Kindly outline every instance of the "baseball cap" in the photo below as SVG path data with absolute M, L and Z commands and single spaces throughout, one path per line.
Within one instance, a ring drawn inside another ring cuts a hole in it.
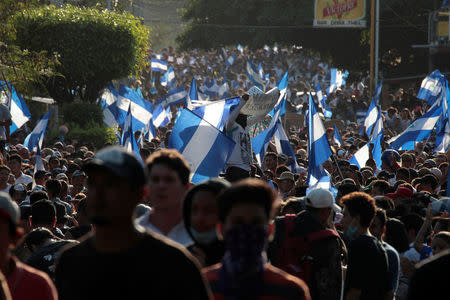
M 325 208 L 329 207 L 332 208 L 334 203 L 334 196 L 329 190 L 318 188 L 309 192 L 305 199 L 306 199 L 306 205 L 311 207 L 318 208 Z
M 8 193 L 0 192 L 0 217 L 6 218 L 10 221 L 15 224 L 18 224 L 20 220 L 20 211 L 18 206 L 15 202 L 11 200 L 11 198 Z
M 80 170 L 75 170 L 72 175 L 72 178 L 79 176 L 83 176 L 86 177 L 86 173 L 84 171 Z
M 414 195 L 412 190 L 406 187 L 398 187 L 397 191 L 394 193 L 387 193 L 386 196 L 392 199 L 399 198 L 410 198 Z
M 68 178 L 66 174 L 64 173 L 59 173 L 58 175 L 57 173 L 56 179 L 61 180 L 68 180 Z
M 284 171 L 286 172 L 283 172 L 280 176 L 278 180 L 290 180 L 295 182 L 295 178 L 293 173 L 288 171 Z
M 88 173 L 95 168 L 101 168 L 106 170 L 118 177 L 129 179 L 129 181 L 139 186 L 146 184 L 147 180 L 147 171 L 143 167 L 141 163 L 133 153 L 127 151 L 123 148 L 118 146 L 109 146 L 99 151 L 83 168 Z

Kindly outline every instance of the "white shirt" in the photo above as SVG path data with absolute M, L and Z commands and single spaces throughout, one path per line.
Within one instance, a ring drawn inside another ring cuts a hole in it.
M 175 242 L 179 243 L 183 246 L 188 247 L 194 244 L 194 241 L 192 240 L 185 227 L 183 221 L 182 221 L 171 229 L 169 233 L 166 235 L 160 231 L 157 227 L 150 222 L 149 219 L 150 210 L 143 215 L 135 220 L 136 224 L 141 226 L 154 232 L 164 236 Z
M 17 179 L 16 177 L 15 184 L 23 184 L 27 185 L 33 181 L 32 177 L 23 173 L 22 171 L 21 174 Z

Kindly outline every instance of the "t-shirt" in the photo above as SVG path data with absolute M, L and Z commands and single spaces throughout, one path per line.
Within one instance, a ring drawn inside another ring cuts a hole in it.
M 345 284 L 345 294 L 352 288 L 361 290 L 361 294 L 360 299 L 383 299 L 388 291 L 390 290 L 391 284 L 388 272 L 388 262 L 386 252 L 379 240 L 372 236 L 365 235 L 361 235 L 354 240 L 350 242 L 348 249 L 348 259 L 347 274 Z
M 10 112 L 7 106 L 1 103 L 0 104 L 0 121 L 3 122 L 11 119 L 12 117 Z M 0 140 L 6 140 L 5 126 L 0 126 Z
M 311 299 L 307 285 L 302 280 L 266 263 L 263 278 L 263 282 L 260 287 L 259 292 L 257 290 L 255 299 L 275 300 L 276 299 L 295 299 L 304 300 Z M 219 275 L 221 264 L 216 264 L 216 265 L 203 269 L 203 271 L 211 287 L 215 299 L 217 300 L 234 299 L 233 295 L 226 295 L 231 297 L 226 298 L 224 288 L 223 288 L 219 279 Z
M 55 263 L 59 254 L 59 252 L 63 246 L 67 245 L 70 241 L 63 240 L 65 241 L 58 241 L 42 247 L 30 256 L 26 263 L 31 266 L 48 274 L 53 281 L 54 279 L 54 274 L 56 266 Z
M 383 245 L 386 251 L 387 256 L 388 260 L 388 269 L 391 285 L 391 289 L 394 293 L 394 295 L 397 289 L 399 284 L 400 264 L 400 259 L 397 250 L 387 243 L 383 242 Z
M 54 300 L 58 299 L 57 290 L 47 274 L 24 264 L 20 262 L 15 258 L 13 258 L 15 262 L 15 270 L 7 277 L 8 285 L 11 295 L 14 300 L 27 300 L 31 299 L 36 300 Z
M 229 131 L 227 131 L 227 136 L 229 136 L 236 144 L 229 159 L 227 163 L 227 167 L 234 166 L 238 167 L 247 171 L 250 171 L 251 168 L 250 165 L 252 161 L 252 150 L 248 127 L 244 129 L 240 124 L 235 123 L 235 126 Z
M 209 299 L 209 290 L 193 257 L 185 249 L 165 238 L 148 231 L 140 231 L 141 240 L 136 246 L 124 251 L 113 253 L 98 252 L 93 245 L 93 233 L 86 235 L 80 244 L 70 247 L 61 254 L 56 270 L 56 284 L 61 300 L 74 299 L 166 299 Z
M 23 184 L 27 185 L 33 181 L 32 177 L 21 172 L 21 174 L 17 179 L 16 177 L 15 184 Z

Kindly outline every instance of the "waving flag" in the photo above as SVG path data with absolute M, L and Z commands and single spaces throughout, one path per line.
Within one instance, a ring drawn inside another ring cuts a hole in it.
M 35 158 L 35 162 L 34 173 L 35 175 L 37 171 L 45 170 L 44 164 L 41 153 L 39 145 L 38 144 Z
M 374 96 L 375 103 L 378 107 L 380 99 L 381 98 L 382 88 L 383 81 L 380 81 L 380 82 L 377 86 L 375 90 L 374 95 Z
M 235 146 L 235 142 L 229 138 L 215 127 L 210 124 L 189 110 L 185 109 L 181 112 L 175 123 L 170 136 L 168 146 L 177 150 L 183 155 L 190 165 L 191 169 L 191 182 L 197 183 L 212 177 L 217 177 L 223 169 L 231 154 Z
M 238 44 L 237 48 L 239 52 L 240 51 L 242 54 L 244 50 L 244 49 L 242 45 Z
M 259 89 L 264 90 L 264 82 L 263 78 L 261 78 L 258 71 L 250 60 L 247 60 L 246 66 L 246 70 L 248 78 L 250 79 L 253 84 L 259 88 Z
M 154 111 L 152 118 L 153 125 L 157 128 L 161 126 L 163 126 L 167 125 L 170 121 L 167 111 L 161 103 Z
M 168 63 L 164 61 L 154 58 L 152 58 L 151 61 L 151 71 L 156 72 L 166 71 L 168 67 Z
M 377 168 L 381 168 L 381 156 L 382 152 L 381 143 L 381 139 L 382 135 L 378 135 L 378 137 L 374 140 L 372 140 L 357 151 L 352 157 L 349 161 L 352 164 L 354 164 L 361 168 L 365 166 L 367 161 L 370 157 L 369 150 L 370 152 L 369 145 L 372 143 L 374 146 L 372 152 L 373 159 L 375 160 Z
M 378 114 L 377 120 L 374 125 L 373 128 L 372 132 L 370 136 L 370 140 L 374 140 L 376 138 L 380 135 L 383 135 L 383 123 L 382 114 L 380 110 Z
M 131 108 L 131 113 L 133 120 L 132 124 L 133 126 L 133 131 L 142 130 L 151 119 L 153 114 L 153 106 L 150 102 L 145 100 L 141 97 L 132 89 L 124 85 L 120 85 L 119 94 L 119 99 L 121 103 L 120 108 L 128 114 L 128 109 Z M 130 108 L 124 109 L 127 104 Z
M 341 87 L 344 82 L 344 80 L 343 75 L 341 71 L 335 68 L 332 68 L 330 71 L 331 78 L 330 79 L 330 85 L 328 89 L 327 88 L 327 93 L 328 95 L 335 91 L 337 88 Z
M 435 70 L 422 81 L 421 87 L 417 96 L 417 98 L 421 99 L 425 101 L 431 106 L 437 99 L 440 93 L 444 90 L 445 86 L 445 78 L 439 70 Z
M 165 106 L 169 105 L 184 104 L 186 103 L 187 95 L 187 94 L 183 86 L 179 87 L 181 88 L 174 89 L 169 92 L 165 99 Z
M 438 105 L 435 105 L 429 109 L 429 111 L 419 118 L 407 128 L 404 132 L 388 141 L 390 144 L 389 148 L 397 150 L 414 150 L 416 142 L 422 141 L 430 136 L 437 122 L 440 117 L 442 110 L 442 106 Z
M 446 79 L 445 83 L 445 87 L 444 91 L 441 95 L 441 101 L 442 111 L 441 116 L 437 124 L 436 133 L 436 140 L 435 144 L 436 146 L 434 151 L 440 153 L 445 153 L 448 149 L 450 145 L 450 103 L 449 98 L 450 92 L 448 88 L 448 83 Z
M 164 74 L 161 78 L 160 82 L 162 86 L 164 86 L 170 89 L 170 88 L 176 84 L 175 75 L 175 73 L 172 65 L 169 68 Z
M 316 88 L 316 95 L 318 102 L 319 107 L 322 109 L 323 113 L 326 118 L 331 118 L 332 116 L 332 112 L 331 110 L 326 103 L 327 98 L 326 95 L 324 95 L 321 88 L 320 83 L 319 83 Z
M 296 161 L 296 157 L 294 151 L 281 123 L 280 119 L 279 118 L 276 125 L 276 129 L 273 136 L 276 149 L 278 154 L 282 153 L 286 155 L 286 156 L 295 159 L 290 163 L 288 165 L 293 173 L 297 173 L 297 172 L 300 168 Z
M 340 147 L 342 144 L 342 140 L 337 127 L 338 126 L 334 125 L 334 132 L 333 141 Z
M 239 104 L 240 101 L 240 97 L 231 98 L 212 102 L 209 104 L 198 107 L 192 111 L 209 123 L 217 128 L 222 131 L 224 128 L 230 112 L 233 107 Z
M 125 148 L 130 152 L 134 153 L 143 166 L 144 164 L 140 154 L 138 145 L 135 139 L 132 122 L 133 118 L 131 108 L 131 104 L 130 104 L 127 115 L 127 118 L 124 126 L 122 135 L 121 140 L 121 145 Z
M 10 111 L 12 123 L 10 127 L 10 135 L 22 126 L 27 122 L 28 122 L 31 117 L 31 115 L 25 102 L 21 96 L 17 93 L 14 87 L 10 84 L 4 81 L 0 81 L 0 90 L 3 90 L 8 96 L 8 106 Z M 12 92 L 10 94 L 9 90 Z M 9 85 L 9 89 L 8 88 Z
M 326 135 L 326 131 L 318 113 L 315 105 L 311 95 L 309 95 L 309 109 L 308 116 L 309 114 L 308 135 L 308 147 L 309 157 L 308 161 L 310 167 L 318 167 L 327 160 L 332 154 Z
M 195 78 L 196 77 L 193 77 L 189 91 L 189 93 L 186 100 L 187 105 L 186 106 L 188 109 L 192 110 L 193 106 L 192 101 L 198 101 L 199 99 L 196 85 Z
M 50 109 L 44 116 L 36 125 L 32 132 L 26 137 L 24 142 L 23 144 L 30 152 L 35 151 L 39 148 L 37 147 L 42 148 L 43 141 L 48 122 L 51 115 L 52 110 Z
M 235 54 L 233 54 L 229 56 L 226 60 L 226 66 L 228 67 L 233 65 L 235 58 Z
M 371 135 L 373 125 L 376 123 L 379 113 L 378 107 L 377 107 L 375 98 L 372 98 L 372 101 L 368 110 L 366 114 L 366 116 L 362 125 L 359 132 L 360 135 L 363 135 L 365 129 L 365 133 L 369 136 Z

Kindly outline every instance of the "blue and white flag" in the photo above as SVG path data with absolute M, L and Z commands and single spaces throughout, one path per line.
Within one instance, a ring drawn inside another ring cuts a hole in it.
M 372 129 L 372 132 L 369 138 L 369 140 L 373 140 L 379 136 L 380 135 L 384 136 L 383 135 L 383 131 L 384 129 L 383 122 L 382 113 L 380 110 L 378 114 L 377 120 L 374 125 Z
M 128 112 L 121 139 L 121 146 L 123 146 L 129 152 L 130 152 L 134 153 L 143 166 L 144 164 L 140 154 L 138 145 L 135 139 L 132 122 L 133 122 L 133 118 L 131 108 L 131 104 L 130 104 Z
M 342 144 L 342 140 L 337 127 L 338 126 L 334 125 L 334 132 L 333 141 L 340 147 Z
M 263 90 L 264 90 L 264 82 L 263 78 L 261 78 L 258 71 L 251 61 L 247 59 L 246 68 L 247 75 L 251 82 L 260 89 Z
M 198 101 L 199 99 L 196 84 L 195 77 L 193 77 L 189 91 L 189 93 L 186 100 L 186 107 L 191 110 L 192 110 L 193 106 L 192 101 Z
M 276 125 L 276 129 L 273 136 L 276 149 L 278 154 L 282 153 L 289 157 L 294 159 L 291 163 L 287 164 L 291 169 L 292 173 L 297 173 L 297 172 L 300 168 L 296 161 L 296 157 L 294 151 L 290 142 L 285 132 L 281 122 L 279 118 Z
M 169 148 L 177 149 L 184 157 L 190 165 L 191 173 L 191 182 L 197 183 L 212 177 L 218 177 L 220 172 L 223 170 L 227 162 L 230 157 L 235 146 L 235 142 L 229 138 L 215 127 L 210 124 L 189 110 L 185 109 L 181 112 L 175 123 L 170 136 L 168 144 Z
M 166 71 L 168 68 L 168 63 L 164 61 L 154 58 L 152 58 L 151 61 L 151 71 L 156 72 Z
M 30 152 L 37 151 L 38 147 L 42 148 L 43 141 L 48 122 L 51 115 L 52 109 L 50 109 L 44 116 L 36 125 L 32 132 L 26 137 L 24 143 L 23 142 L 24 147 L 28 149 Z
M 378 107 L 380 100 L 382 91 L 382 87 L 383 81 L 381 80 L 377 86 L 374 92 L 374 97 L 375 103 Z
M 183 86 L 179 87 L 179 88 L 171 90 L 167 96 L 165 98 L 165 106 L 169 105 L 184 104 L 186 103 L 187 95 L 187 94 Z
M 344 82 L 343 73 L 339 70 L 335 68 L 332 68 L 330 71 L 330 85 L 328 89 L 327 88 L 327 93 L 328 95 L 335 91 L 337 88 L 341 87 Z
M 369 145 L 372 143 L 374 146 L 372 152 L 373 159 L 375 160 L 377 168 L 380 169 L 381 167 L 381 158 L 382 152 L 381 141 L 382 135 L 378 135 L 377 139 L 372 140 L 357 151 L 352 157 L 349 161 L 351 164 L 355 164 L 356 165 L 360 168 L 365 167 L 367 161 L 370 157 L 370 150 Z
M 319 188 L 329 190 L 336 196 L 337 192 L 332 183 L 331 180 L 329 173 L 320 165 L 320 166 L 311 168 L 313 169 L 308 168 L 308 177 L 307 181 L 308 183 L 307 194 L 312 190 Z
M 244 49 L 242 45 L 238 44 L 237 48 L 239 52 L 240 51 L 242 54 L 244 50 Z
M 170 121 L 167 111 L 161 103 L 154 111 L 152 119 L 153 124 L 157 129 L 158 127 L 167 125 Z M 170 108 L 169 105 L 168 108 Z
M 331 110 L 326 103 L 327 98 L 326 95 L 324 95 L 321 88 L 320 84 L 319 82 L 316 88 L 316 95 L 318 102 L 319 107 L 322 109 L 323 113 L 325 118 L 331 118 L 332 116 L 332 112 Z
M 133 120 L 133 131 L 142 130 L 151 119 L 153 114 L 153 106 L 151 102 L 147 101 L 141 97 L 132 89 L 124 85 L 120 85 L 119 92 L 119 99 L 120 103 L 119 108 L 123 111 L 120 113 L 126 112 L 127 115 L 130 107 Z M 124 109 L 128 103 L 128 108 Z
M 3 90 L 8 96 L 8 102 L 7 106 L 9 107 L 11 118 L 12 123 L 10 127 L 10 135 L 22 126 L 27 122 L 28 122 L 31 117 L 29 110 L 25 102 L 21 96 L 16 92 L 15 88 L 10 84 L 0 80 L 0 90 Z M 9 85 L 10 93 L 7 85 Z
M 193 112 L 209 123 L 217 128 L 222 131 L 223 131 L 230 112 L 232 108 L 238 105 L 240 101 L 240 97 L 234 97 L 236 98 L 231 98 L 223 100 L 214 101 L 209 104 L 198 107 L 193 110 Z
M 433 105 L 438 98 L 440 94 L 445 88 L 445 78 L 443 74 L 439 70 L 435 70 L 422 81 L 421 87 L 417 96 L 417 98 L 426 101 L 429 105 Z
M 34 173 L 35 175 L 37 171 L 45 171 L 45 168 L 43 160 L 40 149 L 39 145 L 38 144 L 37 149 L 35 156 L 35 162 Z
M 416 143 L 424 140 L 428 138 L 431 134 L 437 122 L 440 117 L 442 110 L 442 105 L 433 105 L 429 110 L 429 111 L 419 118 L 408 127 L 404 132 L 388 141 L 390 149 L 399 150 L 414 150 Z
M 332 154 L 327 138 L 325 129 L 321 119 L 315 105 L 311 94 L 309 94 L 308 131 L 308 152 L 309 156 L 308 161 L 309 165 L 308 169 L 312 169 L 321 165 L 329 158 Z
M 168 70 L 165 72 L 161 78 L 160 82 L 162 86 L 166 87 L 169 89 L 171 89 L 175 84 L 176 86 L 175 73 L 173 67 L 174 66 L 170 66 Z
M 265 81 L 265 75 L 262 65 L 262 63 L 259 63 L 258 67 L 258 71 L 260 78 L 264 79 Z
M 365 129 L 365 133 L 369 136 L 371 135 L 373 124 L 374 126 L 376 122 L 379 114 L 379 110 L 376 104 L 376 102 L 375 98 L 372 98 L 372 101 L 368 110 L 366 114 L 366 116 L 360 130 L 359 135 L 363 135 Z
M 229 56 L 226 60 L 226 66 L 228 67 L 233 65 L 235 58 L 235 54 L 233 54 Z
M 450 97 L 449 99 L 450 92 L 448 88 L 448 83 L 446 79 L 445 89 L 441 96 L 441 101 L 442 111 L 441 116 L 437 124 L 436 131 L 436 139 L 435 143 L 436 147 L 435 147 L 434 151 L 440 153 L 445 153 L 448 149 L 450 145 Z
M 155 127 L 154 126 L 152 120 L 145 126 L 143 133 L 144 134 L 144 138 L 146 141 L 150 141 L 157 136 Z
M 274 134 L 277 129 L 277 123 L 281 113 L 282 107 L 285 101 L 283 100 L 279 105 L 274 108 L 274 114 L 272 118 L 271 122 L 268 127 L 263 131 L 251 139 L 252 147 L 254 153 L 255 153 L 257 161 L 261 165 L 263 160 L 269 143 Z

